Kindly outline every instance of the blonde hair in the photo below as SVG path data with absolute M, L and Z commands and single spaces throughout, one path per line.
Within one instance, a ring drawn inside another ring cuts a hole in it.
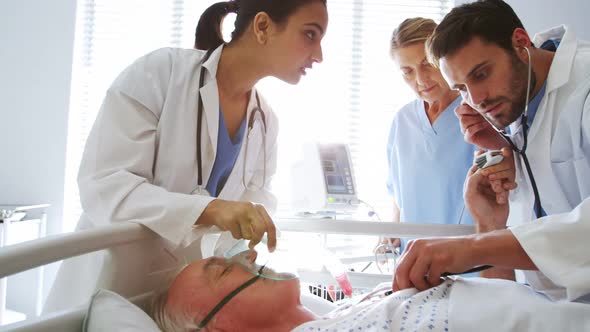
M 398 49 L 418 43 L 425 43 L 426 41 L 434 31 L 437 25 L 432 19 L 430 19 L 419 17 L 409 18 L 405 20 L 393 31 L 390 46 L 390 50 L 391 56 Z

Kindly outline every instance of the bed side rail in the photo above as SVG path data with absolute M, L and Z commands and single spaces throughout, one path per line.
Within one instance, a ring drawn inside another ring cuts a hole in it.
M 398 237 L 440 237 L 466 235 L 475 233 L 475 227 L 471 225 L 422 224 L 403 222 L 405 223 L 391 222 L 361 221 L 312 219 L 297 218 L 277 218 L 275 221 L 278 228 L 282 231 L 305 232 L 312 232 L 336 234 L 372 235 Z
M 145 226 L 134 223 L 118 223 L 110 225 L 71 233 L 48 236 L 44 238 L 5 247 L 0 250 L 0 278 L 68 258 L 116 246 L 157 237 L 158 235 Z M 314 232 L 338 234 L 378 235 L 387 236 L 412 237 L 421 236 L 453 236 L 470 234 L 474 233 L 474 227 L 470 225 L 456 225 L 422 224 L 365 221 L 318 220 L 279 218 L 275 220 L 278 228 L 283 231 L 304 232 Z
M 102 226 L 91 229 L 70 233 L 48 236 L 43 238 L 4 247 L 0 251 L 0 278 L 40 266 L 83 254 L 133 242 L 157 237 L 158 236 L 147 227 L 134 223 L 119 223 L 106 226 Z

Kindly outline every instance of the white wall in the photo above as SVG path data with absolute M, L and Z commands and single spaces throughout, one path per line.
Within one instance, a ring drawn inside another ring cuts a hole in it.
M 0 149 L 1 153 L 0 174 L 0 203 L 30 204 L 35 203 L 50 203 L 52 207 L 49 212 L 49 229 L 59 232 L 63 201 L 64 176 L 68 110 L 75 20 L 75 8 L 76 0 L 47 1 L 43 0 L 19 0 L 17 1 L 0 1 L 0 85 Z
M 51 233 L 61 231 L 61 217 L 63 205 L 63 197 L 68 110 L 74 34 L 76 0 L 2 0 L 0 6 L 0 204 L 28 204 L 47 203 L 51 204 L 48 215 L 48 228 Z M 31 305 L 18 303 L 19 310 L 31 312 Z M 11 293 L 30 292 L 33 287 L 28 285 Z M 9 280 L 9 287 L 17 286 Z
M 574 30 L 577 37 L 586 40 L 590 40 L 590 25 L 585 21 L 590 13 L 590 1 L 586 0 L 505 0 L 514 10 L 521 20 L 525 28 L 533 38 L 535 33 L 564 23 Z M 455 5 L 472 2 L 472 0 L 455 0 Z

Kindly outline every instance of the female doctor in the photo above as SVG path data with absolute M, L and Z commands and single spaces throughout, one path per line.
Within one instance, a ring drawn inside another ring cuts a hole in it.
M 78 177 L 83 213 L 77 229 L 84 229 L 116 222 L 138 222 L 160 236 L 156 244 L 151 241 L 118 247 L 89 257 L 83 256 L 63 263 L 45 307 L 44 312 L 86 303 L 96 288 L 109 288 L 125 296 L 133 296 L 160 283 L 164 274 L 191 256 L 197 259 L 201 248 L 187 250 L 191 244 L 197 243 L 212 226 L 231 232 L 231 236 L 250 240 L 250 246 L 257 244 L 266 232 L 270 251 L 276 246 L 275 227 L 265 208 L 275 208 L 275 199 L 270 192 L 270 181 L 276 166 L 277 118 L 255 87 L 256 82 L 268 75 L 295 85 L 313 64 L 322 61 L 321 41 L 327 28 L 326 0 L 241 0 L 215 3 L 203 13 L 197 28 L 195 46 L 201 50 L 164 48 L 142 56 L 120 74 L 108 91 L 87 142 Z M 220 22 L 230 11 L 237 14 L 231 42 L 225 44 L 220 34 Z

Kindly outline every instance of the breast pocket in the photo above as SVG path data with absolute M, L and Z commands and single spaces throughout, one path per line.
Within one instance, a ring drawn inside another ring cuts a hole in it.
M 563 161 L 552 161 L 551 164 L 552 170 L 565 195 L 570 207 L 572 208 L 578 204 L 586 197 L 590 196 L 590 166 L 587 159 L 583 155 Z
M 255 123 L 252 127 L 250 134 L 245 136 L 244 147 L 244 154 L 245 154 L 243 167 L 245 167 L 244 177 L 244 181 L 248 187 L 254 186 L 255 187 L 261 187 L 264 181 L 264 167 L 263 163 L 265 158 L 264 153 L 264 137 L 261 130 L 261 125 Z
M 551 141 L 549 153 L 551 170 L 555 180 L 554 185 L 560 187 L 551 189 L 557 196 L 563 197 L 564 201 L 560 203 L 555 202 L 555 212 L 562 212 L 578 205 L 581 200 L 590 195 L 590 171 L 588 150 L 582 130 L 582 124 L 581 112 L 572 108 L 566 108 L 561 113 L 558 119 Z M 557 194 L 561 191 L 563 196 Z M 553 204 L 550 201 L 546 204 Z

